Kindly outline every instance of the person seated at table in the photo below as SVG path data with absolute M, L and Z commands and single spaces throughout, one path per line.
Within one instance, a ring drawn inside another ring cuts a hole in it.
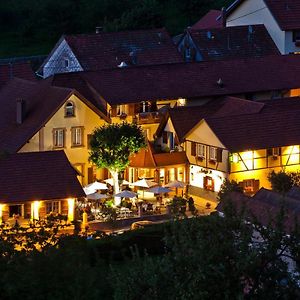
M 147 211 L 153 211 L 153 204 L 152 203 L 148 203 L 147 207 Z

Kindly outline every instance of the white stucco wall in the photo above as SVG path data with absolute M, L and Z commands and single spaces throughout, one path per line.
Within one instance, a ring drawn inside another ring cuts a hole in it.
M 284 54 L 291 52 L 286 52 L 286 45 L 285 47 L 286 40 L 285 33 L 286 32 L 282 31 L 263 0 L 248 0 L 239 5 L 239 7 L 237 8 L 227 17 L 226 26 L 252 25 L 259 24 L 264 24 L 270 35 L 281 53 Z
M 69 46 L 65 40 L 63 39 L 52 55 L 44 66 L 43 69 L 43 77 L 46 78 L 54 74 L 59 73 L 65 73 L 70 72 L 83 71 L 83 69 Z M 69 62 L 69 66 L 65 68 L 65 62 L 66 58 Z

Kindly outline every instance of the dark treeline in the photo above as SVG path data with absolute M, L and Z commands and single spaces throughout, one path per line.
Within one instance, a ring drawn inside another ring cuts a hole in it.
M 0 56 L 9 56 L 18 55 L 43 54 L 47 53 L 62 34 L 94 32 L 95 26 L 102 26 L 105 31 L 110 31 L 153 28 L 156 27 L 166 27 L 172 35 L 179 33 L 186 27 L 191 25 L 204 15 L 209 9 L 218 9 L 232 2 L 229 0 L 87 0 L 11 0 L 2 0 L 0 3 L 0 36 L 1 40 L 0 49 Z

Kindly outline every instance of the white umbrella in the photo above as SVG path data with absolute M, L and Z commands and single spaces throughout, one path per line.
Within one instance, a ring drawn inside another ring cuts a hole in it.
M 171 190 L 169 188 L 158 186 L 154 187 L 153 187 L 145 191 L 150 192 L 156 194 L 161 194 L 171 192 Z
M 97 191 L 95 189 L 91 189 L 91 188 L 84 187 L 83 189 L 86 195 L 89 195 L 94 193 Z
M 183 188 L 187 185 L 184 182 L 176 180 L 172 181 L 171 180 L 168 184 L 164 185 L 164 187 L 173 188 Z
M 94 193 L 92 194 L 87 195 L 87 198 L 91 200 L 94 200 L 105 199 L 109 198 L 109 196 L 105 194 Z
M 95 182 L 92 183 L 87 185 L 86 187 L 85 185 L 85 188 L 97 190 L 104 190 L 108 189 L 107 185 L 106 184 L 95 181 Z
M 130 184 L 131 185 L 138 187 L 150 188 L 151 187 L 158 185 L 158 183 L 148 180 L 147 180 L 143 178 L 142 180 L 139 180 Z
M 104 180 L 105 182 L 112 186 L 113 186 L 113 178 L 109 178 L 109 179 Z M 122 182 L 121 180 L 121 185 L 126 185 L 130 184 L 128 181 L 124 180 Z
M 120 192 L 114 195 L 117 197 L 129 198 L 133 198 L 137 196 L 137 195 L 138 194 L 131 191 L 125 190 Z

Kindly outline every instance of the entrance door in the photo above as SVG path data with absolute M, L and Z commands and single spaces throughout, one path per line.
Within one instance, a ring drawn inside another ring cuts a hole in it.
M 206 190 L 214 191 L 214 182 L 213 178 L 209 176 L 205 176 L 204 179 L 204 183 L 203 185 Z

